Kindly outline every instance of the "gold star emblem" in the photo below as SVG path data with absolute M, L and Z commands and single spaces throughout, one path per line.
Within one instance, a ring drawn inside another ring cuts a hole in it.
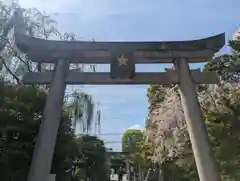
M 119 66 L 122 66 L 123 65 L 127 67 L 127 63 L 128 59 L 124 57 L 123 53 L 121 56 L 117 58 L 119 63 Z

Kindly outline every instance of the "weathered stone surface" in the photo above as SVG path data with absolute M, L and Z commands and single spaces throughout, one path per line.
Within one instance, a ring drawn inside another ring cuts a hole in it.
M 102 73 L 98 72 L 92 73 L 86 73 L 73 71 L 69 71 L 65 81 L 66 84 L 98 84 L 96 85 L 103 84 L 107 85 L 110 84 L 166 84 L 164 85 L 171 84 L 175 84 L 179 82 L 179 78 L 176 72 L 172 71 L 173 72 L 162 72 L 156 73 L 152 72 L 136 73 L 133 79 L 127 79 L 129 78 L 121 79 L 112 79 L 110 73 Z M 53 73 L 52 71 L 48 71 L 46 72 L 30 72 L 24 75 L 23 79 L 23 83 L 26 84 L 50 84 L 50 83 L 52 79 Z M 192 73 L 191 71 L 192 77 L 193 79 L 196 84 L 217 84 L 219 81 L 217 74 L 212 72 L 204 73 L 197 71 L 193 71 Z
M 35 62 L 39 62 L 52 63 L 58 59 L 68 59 L 75 63 L 109 63 L 111 56 L 111 51 L 118 49 L 126 49 L 134 53 L 134 58 L 136 63 L 171 63 L 173 59 L 180 57 L 184 57 L 189 59 L 189 62 L 202 62 L 210 60 L 214 55 L 214 53 L 220 50 L 225 43 L 225 35 L 221 34 L 203 39 L 197 40 L 188 41 L 154 42 L 96 42 L 74 41 L 60 41 L 46 40 L 35 38 L 20 34 L 16 33 L 15 38 L 16 44 L 22 52 L 27 53 L 30 59 Z
M 46 40 L 35 38 L 20 34 L 16 33 L 16 42 L 19 47 L 24 51 L 28 51 L 29 48 L 35 49 L 54 50 L 69 50 L 67 51 L 76 50 L 80 51 L 83 50 L 89 51 L 100 50 L 109 50 L 116 49 L 117 47 L 131 50 L 154 51 L 164 51 L 168 50 L 171 51 L 175 50 L 182 51 L 204 50 L 207 49 L 217 51 L 225 44 L 225 34 L 223 33 L 213 36 L 197 40 L 183 41 L 166 41 L 144 42 L 105 42 L 83 41 L 64 41 Z

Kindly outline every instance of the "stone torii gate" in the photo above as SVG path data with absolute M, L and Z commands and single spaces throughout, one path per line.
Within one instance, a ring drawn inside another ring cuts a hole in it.
M 73 41 L 53 41 L 34 38 L 25 35 L 19 31 L 15 31 L 15 43 L 21 51 L 27 54 L 31 61 L 41 63 L 55 63 L 55 71 L 39 72 L 29 72 L 23 78 L 23 84 L 50 84 L 50 88 L 46 104 L 44 115 L 44 119 L 41 125 L 28 177 L 28 181 L 46 181 L 50 171 L 54 150 L 59 124 L 66 84 L 146 84 L 178 84 L 180 92 L 181 100 L 186 120 L 200 181 L 221 181 L 210 149 L 207 133 L 205 127 L 204 120 L 197 97 L 195 84 L 215 84 L 219 82 L 218 76 L 214 73 L 204 73 L 197 70 L 190 71 L 188 63 L 204 62 L 210 60 L 216 52 L 220 50 L 225 43 L 225 35 L 221 34 L 203 39 L 190 41 L 160 42 L 95 42 Z M 70 63 L 99 64 L 111 64 L 111 72 L 107 73 L 102 73 L 98 72 L 90 73 L 78 72 L 69 70 Z M 173 63 L 175 70 L 167 72 L 147 72 L 141 73 L 135 72 L 135 63 L 145 64 L 158 63 Z

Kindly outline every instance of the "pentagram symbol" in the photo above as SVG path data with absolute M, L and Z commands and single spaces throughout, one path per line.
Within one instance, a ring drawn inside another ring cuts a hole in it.
M 128 59 L 124 57 L 123 53 L 121 56 L 117 58 L 119 63 L 119 66 L 123 66 L 122 65 L 127 67 L 129 65 L 127 63 Z

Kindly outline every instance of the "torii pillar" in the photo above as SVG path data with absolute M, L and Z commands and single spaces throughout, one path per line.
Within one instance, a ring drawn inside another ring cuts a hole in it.
M 181 101 L 183 109 L 190 138 L 193 152 L 197 168 L 200 181 L 220 181 L 220 177 L 217 168 L 216 164 L 212 155 L 209 141 L 203 115 L 201 109 L 197 96 L 196 87 L 191 77 L 188 63 L 186 59 L 177 59 L 173 61 L 175 70 L 178 72 L 179 78 L 179 89 Z
M 60 124 L 60 120 L 63 102 L 65 91 L 66 86 L 65 81 L 69 68 L 70 62 L 67 60 L 58 60 L 55 65 L 55 69 L 52 81 L 50 86 L 50 90 L 47 99 L 44 112 L 44 118 L 42 124 L 41 122 L 39 133 L 37 139 L 38 139 L 32 160 L 30 169 L 28 177 L 28 181 L 45 181 L 50 179 L 53 181 L 54 177 L 48 172 L 51 170 L 51 166 L 54 153 L 54 149 L 56 142 L 58 130 Z

